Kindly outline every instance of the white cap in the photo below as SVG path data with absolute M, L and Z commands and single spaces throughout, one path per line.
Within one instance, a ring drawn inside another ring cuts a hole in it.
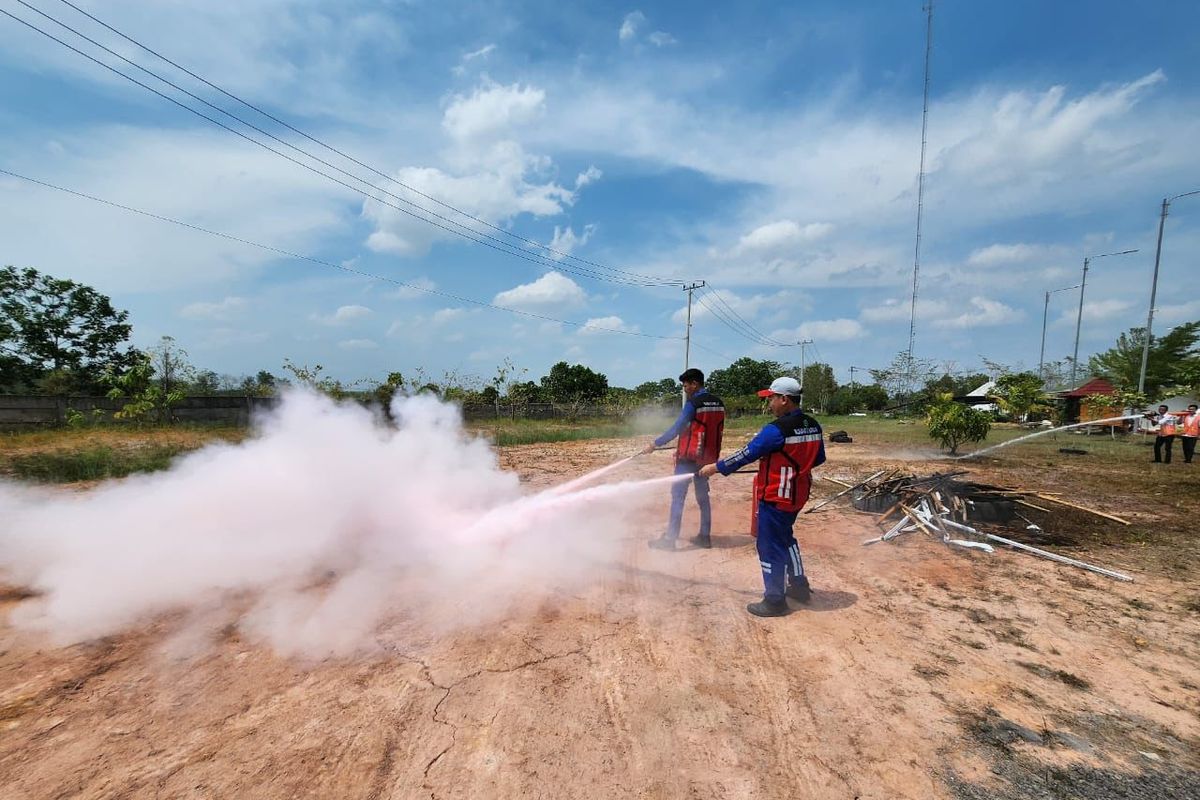
M 796 379 L 784 376 L 777 378 L 773 381 L 768 389 L 761 390 L 757 393 L 761 397 L 768 397 L 772 395 L 782 395 L 794 397 L 800 397 L 802 394 L 802 389 L 799 383 Z

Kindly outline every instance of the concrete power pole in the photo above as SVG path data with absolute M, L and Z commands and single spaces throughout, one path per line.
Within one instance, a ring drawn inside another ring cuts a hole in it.
M 797 343 L 801 349 L 800 376 L 800 381 L 799 381 L 802 391 L 804 387 L 804 376 L 806 360 L 805 357 L 805 346 L 813 344 L 813 340 L 809 339 L 805 340 L 802 340 Z
M 700 280 L 685 286 L 682 289 L 687 292 L 687 311 L 685 335 L 685 358 L 684 371 L 690 368 L 690 342 L 693 292 L 697 289 L 706 286 L 705 281 Z M 682 402 L 686 404 L 686 393 L 682 398 Z

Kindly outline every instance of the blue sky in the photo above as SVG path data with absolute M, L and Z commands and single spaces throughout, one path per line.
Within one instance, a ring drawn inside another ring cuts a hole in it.
M 172 334 L 199 366 L 234 375 L 280 369 L 284 359 L 323 366 L 342 379 L 374 379 L 394 370 L 489 380 L 506 357 L 536 379 L 558 360 L 582 361 L 623 386 L 678 374 L 683 365 L 684 294 L 676 285 L 638 286 L 586 277 L 598 264 L 670 282 L 706 280 L 694 312 L 692 364 L 711 371 L 744 354 L 798 363 L 801 338 L 846 381 L 850 367 L 882 367 L 907 346 L 920 134 L 925 21 L 920 2 L 659 4 L 356 2 L 78 2 L 103 21 L 215 83 L 405 184 L 502 230 L 483 227 L 305 141 L 147 55 L 58 0 L 27 3 L 284 139 L 397 194 L 504 241 L 510 234 L 553 246 L 555 254 L 518 243 L 525 260 L 454 237 L 365 196 L 325 179 L 189 114 L 3 16 L 0 22 L 0 168 L 376 276 L 369 278 L 182 229 L 0 176 L 0 260 L 92 284 L 130 312 L 138 345 Z M 1139 247 L 1135 255 L 1096 260 L 1089 275 L 1080 355 L 1104 349 L 1126 328 L 1145 323 L 1160 199 L 1200 187 L 1195 141 L 1200 141 L 1200 6 L 1190 2 L 945 2 L 936 5 L 917 355 L 961 371 L 990 360 L 1036 368 L 1045 291 L 1077 284 L 1084 256 Z M 1194 274 L 1200 241 L 1200 196 L 1173 205 L 1164 245 L 1156 330 L 1200 317 Z M 1051 302 L 1046 357 L 1070 355 L 1079 293 L 1061 292 Z M 14 0 L 0 7 L 132 72 Z M 755 342 L 726 325 L 731 310 L 782 347 Z

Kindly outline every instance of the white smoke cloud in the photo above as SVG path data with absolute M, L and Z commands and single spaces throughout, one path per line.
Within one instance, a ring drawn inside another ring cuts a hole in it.
M 269 644 L 282 653 L 313 658 L 348 655 L 373 649 L 376 632 L 387 619 L 402 615 L 408 623 L 444 626 L 484 622 L 559 589 L 577 590 L 612 553 L 630 495 L 661 481 L 605 485 L 579 491 L 523 495 L 516 475 L 501 470 L 488 443 L 464 433 L 457 409 L 428 396 L 399 398 L 392 407 L 398 428 L 385 427 L 370 410 L 297 391 L 261 421 L 256 436 L 239 445 L 214 445 L 180 459 L 170 471 L 128 478 L 76 494 L 0 483 L 0 576 L 36 593 L 12 612 L 12 623 L 65 644 L 112 634 L 176 610 L 214 630 L 232 621 L 242 636 Z M 211 626 L 212 614 L 225 617 L 221 625 Z

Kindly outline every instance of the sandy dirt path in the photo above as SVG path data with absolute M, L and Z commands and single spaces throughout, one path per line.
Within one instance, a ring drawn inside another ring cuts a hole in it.
M 783 619 L 754 619 L 743 608 L 762 593 L 748 522 L 750 475 L 714 481 L 715 548 L 664 553 L 645 548 L 665 520 L 667 494 L 640 503 L 631 529 L 611 532 L 622 543 L 618 560 L 596 564 L 595 583 L 545 598 L 531 612 L 443 637 L 420 632 L 399 615 L 379 631 L 380 652 L 372 658 L 304 666 L 226 633 L 213 648 L 183 659 L 166 651 L 174 620 L 160 619 L 119 637 L 67 648 L 48 647 L 2 623 L 0 636 L 0 797 L 8 798 L 567 798 L 765 798 L 1200 797 L 1200 609 L 1186 605 L 1199 584 L 1139 571 L 1136 554 L 1113 552 L 1106 565 L 1138 573 L 1129 585 L 1017 554 L 953 551 L 926 538 L 904 537 L 895 545 L 860 546 L 875 530 L 873 517 L 840 509 L 804 516 L 798 530 L 816 597 Z M 629 441 L 510 447 L 500 458 L 535 488 L 550 485 L 626 455 Z M 667 456 L 635 461 L 624 475 L 649 478 L 670 470 Z M 18 586 L 0 590 L 2 617 L 23 599 Z M 462 612 L 489 599 L 468 595 Z M 691 500 L 684 534 L 696 524 Z

